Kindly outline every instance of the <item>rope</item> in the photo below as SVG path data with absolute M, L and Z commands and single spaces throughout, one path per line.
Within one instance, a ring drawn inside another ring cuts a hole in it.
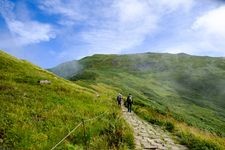
M 96 119 L 105 114 L 107 113 L 105 112 L 95 117 L 90 119 L 84 120 L 84 122 L 88 122 Z
M 60 144 L 73 132 L 83 123 L 80 123 L 71 131 L 59 142 L 52 148 L 50 149 L 53 150 Z
M 74 128 L 72 129 L 74 130 L 72 130 L 61 140 L 53 147 L 50 149 L 53 150 L 59 145 L 69 136 L 71 135 L 69 134 L 71 134 L 83 123 L 81 122 Z M 90 119 L 84 120 L 84 122 L 88 122 L 96 119 L 105 114 L 107 113 L 105 112 L 95 117 Z

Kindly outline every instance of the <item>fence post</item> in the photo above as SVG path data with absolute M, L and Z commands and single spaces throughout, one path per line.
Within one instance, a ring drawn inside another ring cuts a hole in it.
M 85 150 L 89 149 L 87 147 L 87 139 L 86 132 L 85 123 L 84 119 L 82 119 L 83 133 L 83 143 L 84 141 Z

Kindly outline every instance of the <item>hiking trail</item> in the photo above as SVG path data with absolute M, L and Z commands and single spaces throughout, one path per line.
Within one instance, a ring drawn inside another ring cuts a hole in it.
M 132 111 L 131 113 L 127 112 L 127 108 L 123 107 L 122 106 L 123 115 L 125 119 L 133 129 L 134 130 L 134 134 L 135 146 L 137 150 L 145 149 L 160 150 L 188 150 L 188 148 L 182 145 L 176 143 L 169 134 L 165 131 L 161 129 L 158 126 L 152 125 L 141 119 L 134 113 Z

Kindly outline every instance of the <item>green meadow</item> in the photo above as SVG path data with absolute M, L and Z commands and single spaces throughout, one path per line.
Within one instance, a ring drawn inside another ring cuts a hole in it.
M 86 122 L 79 127 L 58 146 L 57 149 L 130 149 L 134 148 L 133 136 L 132 131 L 121 116 L 121 112 L 115 103 L 116 90 L 105 84 L 89 84 L 90 88 L 68 81 L 34 65 L 24 60 L 18 59 L 0 51 L 0 101 L 1 105 L 0 110 L 0 149 L 50 149 L 54 146 L 74 128 L 82 121 L 93 118 L 100 115 L 97 119 Z M 51 82 L 50 84 L 39 84 L 39 80 L 47 80 Z
M 224 99 L 225 95 L 225 58 L 220 58 L 193 56 L 184 54 L 160 54 L 152 53 L 125 55 L 95 55 L 84 58 L 78 61 L 67 62 L 48 71 L 36 66 L 26 61 L 15 58 L 1 51 L 0 54 L 0 99 L 1 103 L 0 112 L 0 149 L 8 148 L 13 149 L 50 149 L 54 146 L 73 129 L 80 124 L 80 126 L 59 145 L 57 149 L 134 149 L 134 141 L 133 132 L 122 117 L 121 110 L 116 106 L 115 97 L 119 91 L 124 97 L 131 93 L 134 99 L 134 112 L 149 123 L 160 126 L 175 135 L 177 141 L 188 146 L 191 149 L 200 149 L 204 150 L 209 149 L 225 149 L 225 103 Z M 47 84 L 39 84 L 39 80 L 47 80 L 52 83 Z M 86 122 L 85 120 L 94 118 L 98 116 L 100 117 Z M 54 74 L 62 75 L 62 78 Z M 48 72 L 52 70 L 55 74 Z
M 116 88 L 116 91 L 120 92 L 125 96 L 132 92 L 134 99 L 134 111 L 141 117 L 150 123 L 158 125 L 171 132 L 176 135 L 181 143 L 185 144 L 191 149 L 225 149 L 225 103 L 224 99 L 225 95 L 225 58 L 220 58 L 193 56 L 185 54 L 168 54 L 147 53 L 143 54 L 121 55 L 95 55 L 81 59 L 78 62 L 81 69 L 69 77 L 65 77 L 75 83 L 89 88 L 91 84 L 101 84 L 111 85 L 106 89 Z M 63 66 L 65 70 L 70 70 L 70 61 Z M 57 74 L 64 72 L 54 71 L 57 67 L 51 70 Z

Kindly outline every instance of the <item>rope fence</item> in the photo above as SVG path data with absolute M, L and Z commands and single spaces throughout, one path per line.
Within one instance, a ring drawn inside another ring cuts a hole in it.
M 85 122 L 89 122 L 98 118 L 102 116 L 108 112 L 105 112 L 95 117 L 88 119 L 84 120 L 81 122 L 76 126 L 63 138 L 53 147 L 50 149 L 53 150 L 56 148 L 58 147 L 56 146 L 58 146 L 68 137 L 77 129 L 78 129 L 79 125 L 80 126 Z

